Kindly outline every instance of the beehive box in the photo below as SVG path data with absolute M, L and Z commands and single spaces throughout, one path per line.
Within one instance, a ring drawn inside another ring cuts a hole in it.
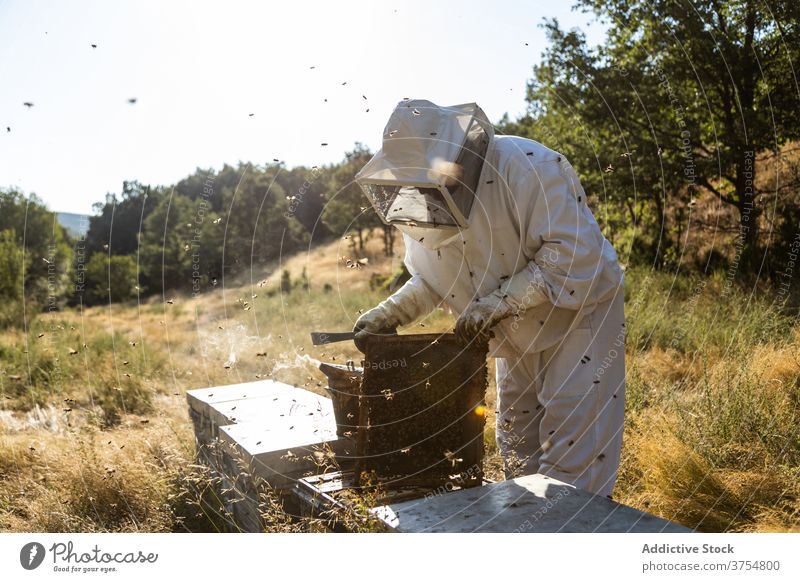
M 393 336 L 373 336 L 366 343 L 363 380 L 359 396 L 359 422 L 355 471 L 357 484 L 364 485 L 368 480 L 389 488 L 410 487 L 435 488 L 450 481 L 457 487 L 470 487 L 482 484 L 483 434 L 485 419 L 484 401 L 487 383 L 486 345 L 461 346 L 453 334 L 414 334 Z
M 191 390 L 187 392 L 190 415 L 194 423 L 196 436 L 200 443 L 206 444 L 215 440 L 219 435 L 219 427 L 260 421 L 267 418 L 278 420 L 317 415 L 325 417 L 333 416 L 333 408 L 329 399 L 300 388 L 272 380 L 259 381 Z
M 352 366 L 344 366 L 321 362 L 319 368 L 326 376 L 328 380 L 327 389 L 331 399 L 337 426 L 337 435 L 341 437 L 350 437 L 356 434 L 358 426 L 358 396 L 363 375 L 363 369 Z

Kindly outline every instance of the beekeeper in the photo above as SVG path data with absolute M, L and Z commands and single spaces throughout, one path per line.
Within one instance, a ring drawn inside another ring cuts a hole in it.
M 447 306 L 457 317 L 455 333 L 465 342 L 489 339 L 490 354 L 495 357 L 498 396 L 496 434 L 507 477 L 539 472 L 597 494 L 610 495 L 617 477 L 623 429 L 625 382 L 624 351 L 623 274 L 612 245 L 603 237 L 573 168 L 564 156 L 532 140 L 511 136 L 496 136 L 484 112 L 474 103 L 443 107 L 426 100 L 404 100 L 396 106 L 384 131 L 382 147 L 355 177 L 383 222 L 402 230 L 406 249 L 405 263 L 412 277 L 398 291 L 359 318 L 355 325 L 357 340 L 413 323 L 439 306 Z

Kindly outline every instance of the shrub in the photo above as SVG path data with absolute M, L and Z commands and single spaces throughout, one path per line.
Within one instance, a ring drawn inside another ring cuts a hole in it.
M 86 266 L 87 288 L 87 303 L 113 302 L 129 300 L 135 295 L 138 277 L 135 259 L 131 256 L 123 256 L 115 255 L 109 256 L 99 253 L 94 253 Z
M 282 293 L 290 293 L 292 288 L 292 284 L 290 272 L 286 269 L 284 269 L 281 276 L 280 283 L 280 289 Z

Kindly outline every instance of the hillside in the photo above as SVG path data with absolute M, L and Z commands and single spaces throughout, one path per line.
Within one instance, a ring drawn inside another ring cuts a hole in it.
M 272 378 L 324 393 L 325 378 L 316 368 L 318 361 L 360 360 L 351 341 L 318 348 L 310 345 L 309 331 L 349 330 L 359 311 L 375 305 L 387 293 L 369 286 L 373 275 L 386 276 L 398 266 L 399 258 L 382 257 L 379 237 L 371 237 L 363 255 L 352 252 L 346 239 L 292 256 L 196 297 L 180 295 L 40 315 L 28 320 L 28 328 L 0 331 L 0 394 L 0 528 L 15 531 L 217 531 L 223 519 L 204 468 L 193 463 L 194 444 L 184 391 L 194 388 Z M 621 473 L 615 496 L 619 501 L 705 531 L 776 531 L 797 528 L 800 505 L 800 422 L 800 327 L 764 295 L 749 296 L 735 288 L 726 290 L 724 277 L 714 276 L 702 281 L 631 268 L 627 273 L 626 305 L 629 333 L 626 353 L 628 374 L 626 430 Z M 491 379 L 486 434 L 488 475 L 502 479 L 494 441 L 494 383 Z M 421 324 L 428 330 L 445 330 L 453 319 L 439 310 Z M 275 513 L 274 530 L 303 528 Z M 281 284 L 283 270 L 288 271 L 291 285 Z M 366 265 L 352 268 L 353 261 L 366 258 Z

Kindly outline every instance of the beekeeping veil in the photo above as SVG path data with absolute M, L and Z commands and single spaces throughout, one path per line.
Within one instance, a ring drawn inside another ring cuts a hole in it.
M 443 107 L 426 100 L 404 100 L 399 103 L 393 112 L 384 131 L 382 147 L 356 176 L 356 180 L 384 223 L 393 225 L 430 249 L 436 249 L 458 238 L 459 229 L 465 229 L 473 206 L 485 154 L 493 134 L 493 128 L 483 111 L 474 103 Z

